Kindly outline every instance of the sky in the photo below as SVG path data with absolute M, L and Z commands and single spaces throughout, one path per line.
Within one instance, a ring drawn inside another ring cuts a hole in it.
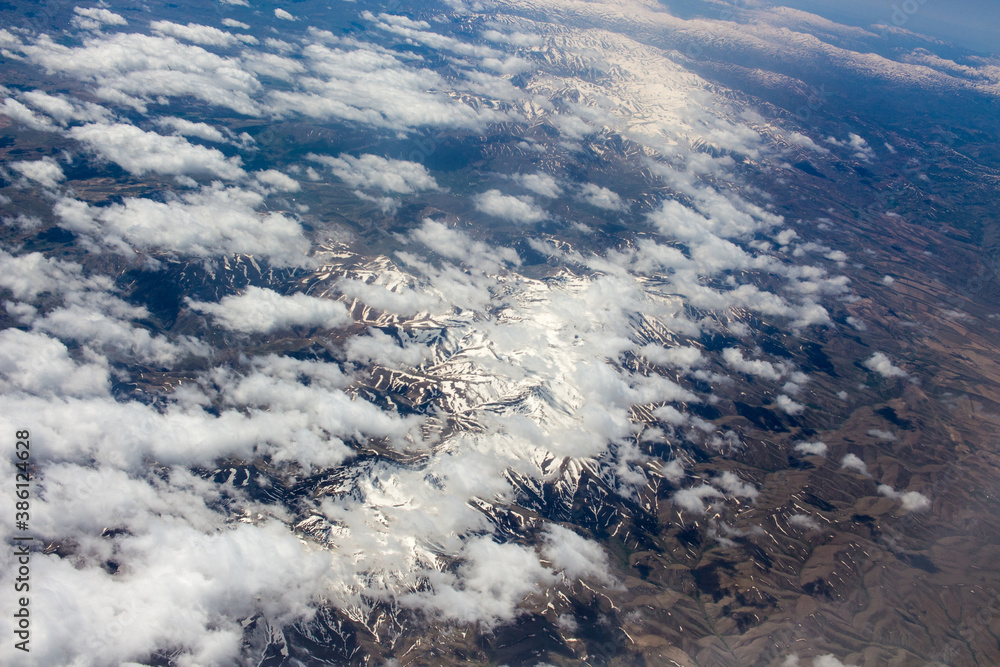
M 992 0 L 786 0 L 775 4 L 813 12 L 829 19 L 861 25 L 876 23 L 895 25 L 910 30 L 944 39 L 969 49 L 996 54 L 1000 52 L 1000 2 Z

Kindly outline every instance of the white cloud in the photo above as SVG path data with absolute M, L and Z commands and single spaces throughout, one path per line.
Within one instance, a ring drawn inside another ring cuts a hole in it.
M 524 187 L 541 196 L 549 198 L 558 198 L 562 193 L 562 189 L 554 177 L 543 172 L 539 172 L 532 174 L 517 174 L 513 178 Z
M 429 576 L 434 590 L 430 593 L 415 593 L 403 599 L 405 603 L 421 607 L 449 619 L 469 622 L 483 619 L 488 627 L 498 620 L 511 620 L 517 613 L 516 605 L 541 584 L 553 582 L 553 574 L 539 563 L 537 556 L 528 548 L 514 544 L 498 544 L 488 537 L 471 539 L 462 550 L 463 561 L 456 575 L 445 572 Z
M 92 8 L 75 7 L 71 23 L 78 28 L 88 30 L 100 30 L 102 26 L 108 25 L 115 26 L 122 26 L 127 25 L 126 19 L 120 15 L 103 8 L 96 7 Z
M 33 129 L 43 131 L 52 131 L 56 129 L 55 125 L 49 119 L 34 112 L 22 103 L 12 98 L 6 98 L 0 108 L 0 113 Z
M 858 135 L 851 132 L 848 143 L 849 147 L 855 150 L 854 156 L 864 161 L 869 161 L 875 158 L 875 154 L 872 148 L 868 145 L 867 141 Z
M 858 667 L 855 665 L 849 665 L 841 661 L 831 654 L 826 654 L 813 659 L 813 667 Z
M 793 449 L 800 454 L 814 456 L 825 456 L 828 449 L 825 443 L 818 441 L 797 443 Z
M 241 295 L 224 297 L 218 304 L 189 301 L 188 305 L 191 309 L 211 314 L 218 324 L 228 329 L 248 333 L 268 333 L 296 326 L 330 328 L 340 327 L 351 321 L 345 306 L 337 301 L 312 297 L 303 294 L 281 295 L 271 290 L 257 287 L 248 287 Z
M 900 492 L 895 491 L 891 486 L 884 484 L 880 484 L 877 489 L 879 494 L 894 499 L 900 500 L 904 510 L 909 511 L 923 511 L 931 508 L 931 500 L 924 495 L 916 491 Z
M 13 329 L 5 329 L 0 334 L 0 371 L 9 387 L 43 396 L 67 396 L 82 397 L 106 395 L 110 388 L 110 380 L 107 366 L 98 361 L 79 363 L 70 358 L 68 350 L 64 344 L 42 333 L 31 333 Z
M 72 120 L 83 121 L 94 121 L 105 120 L 110 116 L 110 112 L 102 106 L 89 102 L 83 102 L 79 100 L 61 95 L 52 95 L 40 90 L 30 90 L 21 94 L 21 98 L 42 111 L 60 124 L 64 125 Z
M 784 364 L 775 364 L 762 360 L 749 360 L 744 358 L 742 352 L 737 348 L 727 348 L 723 350 L 723 358 L 727 366 L 737 371 L 769 380 L 776 381 L 780 380 L 787 370 Z
M 172 129 L 176 134 L 195 137 L 214 142 L 221 143 L 226 142 L 226 137 L 219 129 L 212 125 L 206 123 L 189 121 L 185 119 L 174 117 L 164 117 L 156 120 L 157 126 L 166 127 Z
M 907 373 L 900 368 L 892 364 L 891 360 L 883 352 L 876 352 L 862 364 L 869 370 L 887 378 L 898 377 L 906 377 Z
M 345 349 L 347 359 L 351 361 L 371 363 L 389 367 L 405 366 L 410 367 L 415 367 L 432 357 L 434 350 L 429 346 L 409 343 L 399 344 L 396 339 L 377 329 L 369 329 L 368 336 L 356 336 L 348 340 Z
M 227 27 L 240 29 L 245 30 L 250 30 L 250 25 L 240 21 L 230 18 L 222 18 L 222 24 Z
M 856 455 L 848 453 L 841 460 L 841 469 L 850 470 L 865 476 L 870 476 L 866 464 Z
M 805 410 L 805 406 L 795 401 L 786 395 L 781 393 L 776 400 L 778 407 L 788 414 L 793 415 L 801 414 Z
M 239 157 L 227 157 L 219 150 L 192 144 L 179 136 L 166 136 L 153 132 L 146 132 L 132 125 L 99 123 L 70 128 L 69 136 L 85 145 L 102 157 L 116 163 L 133 174 L 140 175 L 151 173 L 207 177 L 215 177 L 229 180 L 242 178 L 245 174 Z
M 136 249 L 145 252 L 161 252 L 173 257 L 190 257 L 207 258 L 239 253 L 265 258 L 276 266 L 301 266 L 311 264 L 308 242 L 299 223 L 280 212 L 260 214 L 255 210 L 263 204 L 263 196 L 259 193 L 233 188 L 211 187 L 162 202 L 139 198 L 126 198 L 119 204 L 97 208 L 76 200 L 65 198 L 57 203 L 54 209 L 62 227 L 90 236 L 91 243 L 130 256 Z
M 195 45 L 183 44 L 171 37 L 124 33 L 98 35 L 84 40 L 81 46 L 67 46 L 54 42 L 48 35 L 42 34 L 32 43 L 19 46 L 19 51 L 32 62 L 50 71 L 93 84 L 95 94 L 100 98 L 145 112 L 151 99 L 191 96 L 209 104 L 228 108 L 242 114 L 255 115 L 259 110 L 257 103 L 251 100 L 251 94 L 259 89 L 259 81 L 242 69 L 239 59 L 222 57 Z
M 607 555 L 597 543 L 582 537 L 573 531 L 556 524 L 551 524 L 546 527 L 542 552 L 543 557 L 550 562 L 556 570 L 564 572 L 571 580 L 588 579 L 608 584 L 612 581 Z
M 673 496 L 673 502 L 678 505 L 683 509 L 700 515 L 705 513 L 707 509 L 706 501 L 722 497 L 722 493 L 714 487 L 707 484 L 703 484 L 697 487 L 677 491 Z
M 528 48 L 542 45 L 544 41 L 542 37 L 538 35 L 517 31 L 510 33 L 505 33 L 492 29 L 483 31 L 482 36 L 489 41 L 507 43 L 521 47 Z
M 811 517 L 806 515 L 797 514 L 789 517 L 788 521 L 789 525 L 797 527 L 807 531 L 816 531 L 820 529 L 820 527 L 817 521 Z
M 720 476 L 712 480 L 713 484 L 719 488 L 725 491 L 730 495 L 755 499 L 759 494 L 756 488 L 744 482 L 734 473 L 730 471 L 726 471 Z
M 487 214 L 513 222 L 522 223 L 532 223 L 539 222 L 547 218 L 545 211 L 534 204 L 534 200 L 529 197 L 517 197 L 502 194 L 499 190 L 492 189 L 474 196 L 476 209 Z
M 421 312 L 435 312 L 443 308 L 443 303 L 438 299 L 422 291 L 416 291 L 404 286 L 395 286 L 391 289 L 381 285 L 355 280 L 342 280 L 335 285 L 339 291 L 347 297 L 354 298 L 371 307 L 382 311 L 406 317 L 415 315 Z
M 66 178 L 58 162 L 49 157 L 45 157 L 40 160 L 28 161 L 18 161 L 9 163 L 10 167 L 25 177 L 49 189 L 54 189 Z
M 276 18 L 289 21 L 293 21 L 297 20 L 296 17 L 287 11 L 281 8 L 274 8 L 274 14 Z
M 593 206 L 607 210 L 616 211 L 622 211 L 627 210 L 627 206 L 618 194 L 605 187 L 602 187 L 592 183 L 588 183 L 581 186 L 581 190 L 580 194 L 583 201 Z
M 422 191 L 440 189 L 437 183 L 422 164 L 402 160 L 388 159 L 366 153 L 358 157 L 342 154 L 338 158 L 311 154 L 307 158 L 324 164 L 330 168 L 336 176 L 352 187 L 376 189 L 394 193 L 407 194 Z
M 652 363 L 688 370 L 701 365 L 705 362 L 704 357 L 699 349 L 692 347 L 680 346 L 668 347 L 652 344 L 641 347 L 640 354 Z
M 498 271 L 502 263 L 518 265 L 522 262 L 514 249 L 491 247 L 484 243 L 472 240 L 466 233 L 450 228 L 445 224 L 428 219 L 423 220 L 422 225 L 411 233 L 412 237 L 425 245 L 438 254 L 449 259 L 458 261 L 476 269 L 488 271 Z
M 227 47 L 237 44 L 241 41 L 232 34 L 214 27 L 192 23 L 183 25 L 164 20 L 150 22 L 151 30 L 161 35 L 167 35 L 182 40 L 203 45 Z
M 301 190 L 301 186 L 299 182 L 287 175 L 275 169 L 261 170 L 263 171 L 254 172 L 253 176 L 259 182 L 264 185 L 269 186 L 277 190 L 288 192 L 297 192 Z
M 880 441 L 889 442 L 893 442 L 898 439 L 896 435 L 889 431 L 882 429 L 871 429 L 867 431 L 868 435 Z

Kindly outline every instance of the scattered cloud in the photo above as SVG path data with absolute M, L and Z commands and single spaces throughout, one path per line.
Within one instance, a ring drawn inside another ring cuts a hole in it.
M 841 469 L 852 471 L 856 472 L 867 477 L 870 476 L 866 464 L 856 455 L 848 453 L 841 460 Z
M 336 176 L 352 187 L 373 189 L 402 194 L 409 194 L 421 191 L 440 189 L 437 183 L 424 166 L 418 163 L 401 160 L 389 159 L 365 153 L 357 158 L 343 153 L 338 157 L 334 157 L 310 154 L 309 159 L 323 164 L 330 168 Z
M 562 193 L 562 189 L 554 177 L 543 172 L 539 172 L 532 174 L 518 174 L 514 176 L 515 180 L 524 187 L 538 195 L 549 198 L 558 198 Z
M 56 203 L 54 210 L 61 226 L 71 231 L 88 236 L 93 246 L 106 248 L 125 255 L 133 255 L 136 251 L 162 253 L 171 257 L 207 258 L 239 253 L 264 258 L 276 266 L 310 266 L 309 244 L 299 223 L 285 214 L 274 212 L 262 214 L 256 211 L 264 203 L 262 194 L 236 188 L 210 187 L 163 201 L 141 198 L 125 198 L 121 203 L 103 207 L 95 207 L 71 198 L 63 198 Z
M 402 344 L 391 336 L 377 329 L 370 329 L 367 336 L 357 336 L 349 339 L 345 347 L 345 353 L 348 360 L 356 362 L 373 364 L 391 367 L 403 366 L 408 367 L 415 367 L 432 357 L 434 349 L 425 345 L 408 343 Z
M 71 22 L 75 27 L 86 30 L 99 30 L 104 26 L 124 26 L 128 24 L 125 18 L 120 15 L 103 8 L 96 7 L 92 8 L 75 7 L 73 16 Z
M 894 365 L 888 357 L 883 352 L 875 352 L 872 356 L 863 362 L 864 367 L 873 372 L 886 378 L 901 377 L 906 377 L 907 373 L 900 368 Z
M 59 164 L 49 156 L 39 160 L 29 161 L 18 161 L 12 162 L 7 165 L 26 178 L 31 180 L 48 189 L 56 189 L 61 182 L 65 180 L 65 176 Z
M 789 525 L 808 531 L 817 531 L 821 529 L 817 521 L 813 518 L 807 515 L 796 514 L 789 517 L 788 521 Z
M 508 221 L 524 224 L 540 222 L 548 217 L 544 210 L 537 206 L 531 197 L 517 197 L 503 194 L 498 190 L 492 189 L 473 197 L 476 209 L 489 215 L 501 218 Z
M 783 364 L 775 364 L 762 360 L 749 360 L 745 358 L 740 350 L 736 348 L 725 348 L 723 352 L 723 358 L 727 366 L 737 371 L 772 381 L 779 381 L 787 370 Z
M 281 295 L 271 290 L 257 287 L 248 287 L 242 295 L 225 297 L 218 304 L 190 301 L 188 305 L 191 309 L 210 314 L 219 325 L 227 329 L 247 333 L 270 333 L 296 326 L 309 327 L 318 327 L 326 329 L 340 327 L 351 322 L 345 306 L 337 301 L 312 297 L 303 294 Z
M 909 511 L 923 511 L 931 508 L 931 500 L 924 495 L 916 491 L 900 492 L 895 491 L 891 486 L 884 484 L 880 484 L 877 489 L 879 494 L 900 501 L 904 510 Z
M 795 401 L 786 395 L 781 393 L 776 399 L 776 403 L 781 410 L 790 415 L 797 415 L 802 413 L 805 409 L 804 405 Z
M 114 162 L 133 174 L 142 175 L 149 173 L 220 178 L 228 180 L 240 179 L 246 174 L 241 167 L 242 161 L 239 157 L 226 157 L 221 151 L 193 144 L 178 136 L 166 136 L 153 132 L 146 132 L 132 125 L 95 123 L 69 129 L 69 136 L 85 145 L 101 157 Z
M 581 186 L 580 195 L 583 201 L 593 206 L 607 210 L 614 211 L 622 211 L 627 210 L 628 206 L 624 203 L 619 195 L 607 188 L 592 183 L 588 183 Z
M 800 454 L 814 456 L 825 456 L 828 449 L 825 443 L 817 441 L 813 441 L 809 442 L 803 442 L 795 445 L 794 450 Z
M 219 129 L 212 125 L 206 123 L 189 121 L 185 119 L 174 117 L 164 117 L 156 120 L 156 124 L 161 127 L 165 127 L 173 130 L 176 134 L 186 136 L 196 137 L 209 141 L 220 143 L 226 142 L 226 136 Z
M 192 23 L 183 25 L 164 20 L 157 20 L 150 23 L 151 30 L 157 34 L 170 36 L 181 40 L 203 45 L 223 47 L 228 47 L 240 43 L 239 39 L 232 34 L 214 27 Z

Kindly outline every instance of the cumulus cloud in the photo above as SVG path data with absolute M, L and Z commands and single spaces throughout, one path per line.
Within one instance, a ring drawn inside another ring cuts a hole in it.
M 66 346 L 61 342 L 41 333 L 26 332 L 16 329 L 5 329 L 0 334 L 0 372 L 10 387 L 44 396 L 68 396 L 81 397 L 106 395 L 111 386 L 107 365 L 97 361 L 78 363 L 72 359 Z
M 825 443 L 818 441 L 797 443 L 793 449 L 800 454 L 814 456 L 825 456 L 828 448 Z
M 888 485 L 884 484 L 880 484 L 877 489 L 879 494 L 893 499 L 899 500 L 904 510 L 909 511 L 923 511 L 931 508 L 931 500 L 924 495 L 916 491 L 898 492 Z
M 188 306 L 194 310 L 210 314 L 218 324 L 228 329 L 245 333 L 269 333 L 295 326 L 333 328 L 343 326 L 351 321 L 345 306 L 340 302 L 297 294 L 284 296 L 266 288 L 248 287 L 241 295 L 227 296 L 217 304 L 189 301 Z
M 193 122 L 185 119 L 174 117 L 164 117 L 156 120 L 157 125 L 172 129 L 176 134 L 200 138 L 209 141 L 220 143 L 224 143 L 227 137 L 215 126 L 200 122 Z
M 562 189 L 554 177 L 543 172 L 539 172 L 532 174 L 517 174 L 513 178 L 524 187 L 538 195 L 549 198 L 558 198 L 562 193 Z
M 7 116 L 12 119 L 33 129 L 41 131 L 54 131 L 56 127 L 51 120 L 34 112 L 22 103 L 12 98 L 6 98 L 0 108 L 0 113 Z
M 30 90 L 20 94 L 21 98 L 50 117 L 62 126 L 72 121 L 99 121 L 108 119 L 111 114 L 106 108 L 91 102 L 86 102 L 63 95 L 52 95 L 40 90 Z
M 756 488 L 744 482 L 734 473 L 730 471 L 726 471 L 720 476 L 712 480 L 713 484 L 726 492 L 730 495 L 755 499 L 759 494 Z
M 352 187 L 373 189 L 402 194 L 410 194 L 415 192 L 440 189 L 437 183 L 424 166 L 418 163 L 401 160 L 389 159 L 367 153 L 357 157 L 345 154 L 335 157 L 310 154 L 308 158 L 328 166 L 336 176 Z
M 263 204 L 262 194 L 234 188 L 210 187 L 161 202 L 143 198 L 125 198 L 122 203 L 98 208 L 73 199 L 63 198 L 53 207 L 62 227 L 89 236 L 92 244 L 130 256 L 136 251 L 163 253 L 172 257 L 208 258 L 238 253 L 265 258 L 276 266 L 301 266 L 310 264 L 309 245 L 298 222 L 282 213 L 260 214 L 255 210 Z
M 214 54 L 197 45 L 179 43 L 174 37 L 128 33 L 116 33 L 112 35 L 98 35 L 84 40 L 81 46 L 67 46 L 56 42 L 44 33 L 34 41 L 17 47 L 28 60 L 52 72 L 93 84 L 96 95 L 105 100 L 146 112 L 151 99 L 190 96 L 209 104 L 231 109 L 238 113 L 256 115 L 260 106 L 250 98 L 259 89 L 260 83 L 242 68 L 239 60 Z
M 688 370 L 704 364 L 704 357 L 700 350 L 694 347 L 679 346 L 671 347 L 649 344 L 641 348 L 640 353 L 652 363 Z
M 422 312 L 435 312 L 443 307 L 442 301 L 422 291 L 417 291 L 404 286 L 395 286 L 391 289 L 382 285 L 356 280 L 345 279 L 337 283 L 336 287 L 345 296 L 356 299 L 368 306 L 386 312 L 403 316 L 412 316 Z
M 864 161 L 869 161 L 875 158 L 875 154 L 872 148 L 868 145 L 867 141 L 858 135 L 853 133 L 851 133 L 847 142 L 849 147 L 855 151 L 854 156 Z
M 9 163 L 10 167 L 26 178 L 31 180 L 46 188 L 55 189 L 65 178 L 62 169 L 56 161 L 46 156 L 40 160 L 26 161 L 17 161 Z
M 784 364 L 775 364 L 762 360 L 750 360 L 746 359 L 738 348 L 727 348 L 723 350 L 723 359 L 727 366 L 737 371 L 768 380 L 775 381 L 780 380 L 786 371 Z
M 614 211 L 622 211 L 628 208 L 619 195 L 608 188 L 591 183 L 588 183 L 581 186 L 580 195 L 583 201 L 593 206 L 607 210 Z
M 370 363 L 392 367 L 398 366 L 415 367 L 432 357 L 433 349 L 425 345 L 409 343 L 401 343 L 391 336 L 377 329 L 369 329 L 368 335 L 352 337 L 345 346 L 346 358 L 351 361 Z
M 274 8 L 274 14 L 276 18 L 289 21 L 293 21 L 297 20 L 296 17 L 289 12 L 281 8 Z
M 546 527 L 542 556 L 551 563 L 553 568 L 564 573 L 571 579 L 588 579 L 606 583 L 611 583 L 610 567 L 606 553 L 597 543 L 586 539 L 571 530 L 555 524 L 551 524 Z
M 157 20 L 150 23 L 151 30 L 162 35 L 168 35 L 181 40 L 203 45 L 226 47 L 237 44 L 240 40 L 232 34 L 214 27 L 192 23 L 183 25 L 164 20 Z
M 440 127 L 480 129 L 491 123 L 517 118 L 517 113 L 484 106 L 477 108 L 456 100 L 440 91 L 461 89 L 473 94 L 472 88 L 482 88 L 485 80 L 482 74 L 472 76 L 473 80 L 449 81 L 436 71 L 426 68 L 416 68 L 403 62 L 400 54 L 347 40 L 332 48 L 320 43 L 309 44 L 302 50 L 312 75 L 298 80 L 302 87 L 292 90 L 276 90 L 269 94 L 268 110 L 279 117 L 294 114 L 317 118 L 332 118 L 401 130 L 422 127 Z M 498 79 L 494 84 L 503 86 Z
M 280 191 L 293 192 L 301 191 L 301 186 L 299 182 L 287 175 L 275 169 L 268 169 L 253 173 L 254 178 L 260 183 Z
M 706 501 L 714 499 L 720 498 L 724 495 L 713 486 L 707 484 L 703 484 L 699 486 L 678 491 L 672 496 L 673 502 L 685 510 L 700 515 L 705 513 L 707 509 Z
M 426 218 L 420 227 L 411 232 L 411 236 L 440 255 L 452 260 L 457 260 L 471 267 L 494 272 L 500 268 L 501 262 L 518 266 L 521 262 L 517 253 L 512 248 L 492 247 L 484 243 L 472 240 L 466 233 L 451 228 L 444 224 Z
M 476 209 L 487 214 L 517 223 L 532 223 L 539 222 L 547 218 L 545 211 L 536 205 L 531 197 L 517 197 L 503 194 L 498 190 L 492 189 L 473 197 Z
M 193 144 L 178 136 L 166 136 L 153 132 L 146 132 L 132 125 L 95 123 L 69 129 L 69 136 L 85 145 L 100 156 L 116 163 L 133 174 L 142 175 L 149 173 L 222 178 L 229 180 L 242 178 L 245 174 L 241 167 L 242 161 L 239 157 L 227 157 L 219 150 Z
M 487 537 L 470 540 L 462 550 L 463 562 L 459 567 L 457 575 L 444 572 L 429 577 L 434 589 L 432 593 L 415 593 L 403 601 L 449 619 L 469 622 L 484 619 L 487 626 L 516 617 L 518 604 L 541 584 L 553 582 L 554 574 L 542 565 L 532 550 L 516 544 L 499 544 Z
M 906 377 L 907 373 L 900 368 L 894 365 L 888 357 L 883 352 L 876 352 L 862 364 L 869 370 L 887 378 L 900 377 Z
M 122 26 L 127 25 L 126 19 L 120 15 L 103 8 L 96 7 L 92 8 L 75 7 L 71 23 L 76 27 L 87 30 L 100 30 L 104 25 L 113 26 Z
M 848 453 L 841 460 L 841 469 L 856 472 L 867 477 L 870 476 L 866 465 L 863 460 L 854 454 Z
M 800 414 L 805 410 L 805 406 L 795 401 L 786 395 L 781 393 L 776 399 L 776 403 L 780 409 L 790 415 L 795 415 Z

